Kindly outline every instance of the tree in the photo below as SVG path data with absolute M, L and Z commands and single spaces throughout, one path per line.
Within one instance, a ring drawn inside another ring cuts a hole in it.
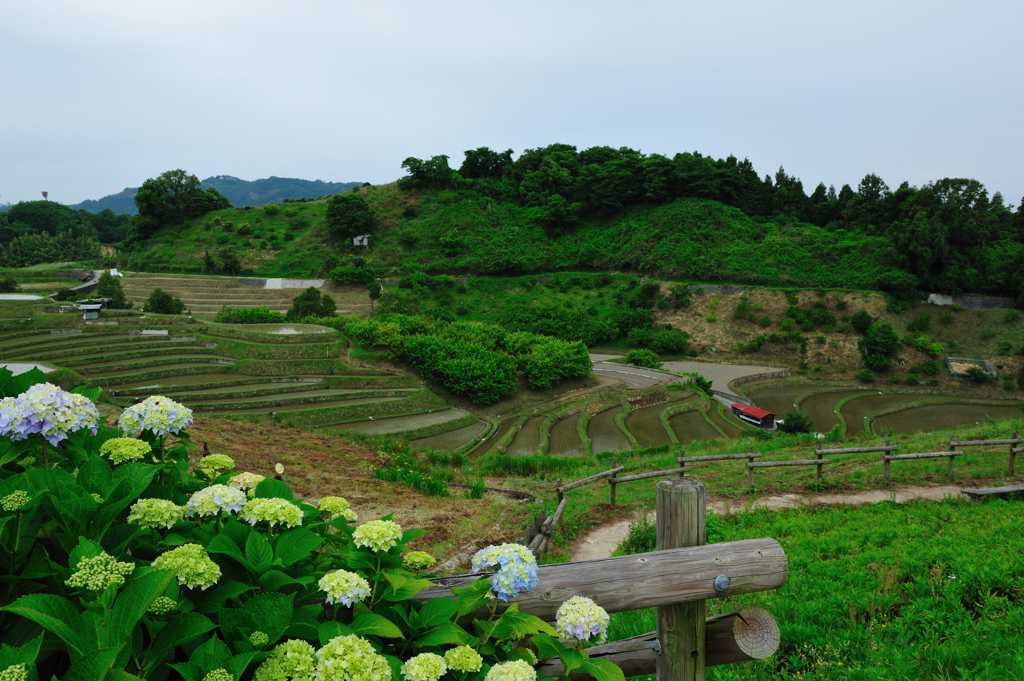
M 778 430 L 785 433 L 793 434 L 814 432 L 814 426 L 812 420 L 807 416 L 801 412 L 797 411 L 787 412 L 782 420 L 778 422 Z
M 464 179 L 500 179 L 506 170 L 512 166 L 512 156 L 514 152 L 510 149 L 502 153 L 493 151 L 486 147 L 481 147 L 477 149 L 465 151 L 465 159 L 458 172 Z
M 371 318 L 374 313 L 374 302 L 380 298 L 382 294 L 381 285 L 374 281 L 366 284 L 367 292 L 371 302 Z
M 20 287 L 13 275 L 8 273 L 0 277 L 0 293 L 14 293 L 19 291 Z
M 238 274 L 241 270 L 241 260 L 237 253 L 231 247 L 226 247 L 218 250 L 218 257 L 221 262 L 221 268 L 224 273 L 229 275 Z
M 131 309 L 132 305 L 127 299 L 124 293 L 120 280 L 110 274 L 109 270 L 104 270 L 100 276 L 97 288 L 97 296 L 104 298 L 109 298 L 108 307 L 112 309 Z
M 203 271 L 208 274 L 213 273 L 216 268 L 216 262 L 207 249 L 204 254 L 203 261 Z
M 147 179 L 139 189 L 134 198 L 138 213 L 133 222 L 136 236 L 140 239 L 148 238 L 163 226 L 180 223 L 191 217 L 231 206 L 230 201 L 215 189 L 203 190 L 197 177 L 180 169 L 165 172 L 156 178 Z
M 638 350 L 630 350 L 625 357 L 626 364 L 653 369 L 661 369 L 662 365 L 657 356 L 653 351 L 644 349 Z
M 897 353 L 900 341 L 891 323 L 875 323 L 869 328 L 865 337 L 857 344 L 859 348 L 867 366 L 871 369 L 878 371 L 888 370 L 891 366 L 891 360 Z
M 325 218 L 328 228 L 333 236 L 340 239 L 349 239 L 371 232 L 374 218 L 373 212 L 365 200 L 360 194 L 352 192 L 333 196 L 328 201 Z
M 144 311 L 150 313 L 158 314 L 177 315 L 182 313 L 184 309 L 184 304 L 178 297 L 174 297 L 169 293 L 157 288 L 149 296 L 144 306 Z
M 852 316 L 851 320 L 851 324 L 856 332 L 864 335 L 875 321 L 870 314 L 865 310 L 861 310 Z
M 335 301 L 329 295 L 323 294 L 315 287 L 310 287 L 292 300 L 292 306 L 285 315 L 289 321 L 296 321 L 308 317 L 334 317 L 336 310 Z

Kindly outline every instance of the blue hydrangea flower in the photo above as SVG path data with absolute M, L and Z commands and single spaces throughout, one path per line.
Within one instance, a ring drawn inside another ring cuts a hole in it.
M 192 410 L 168 398 L 160 396 L 152 396 L 143 401 L 124 410 L 118 421 L 118 427 L 126 433 L 137 434 L 143 430 L 148 430 L 157 436 L 163 436 L 170 433 L 177 434 L 192 424 L 193 420 L 193 414 Z
M 501 601 L 505 601 L 516 596 L 521 591 L 532 591 L 539 581 L 536 560 L 530 550 L 522 545 L 505 543 L 499 546 L 490 546 L 477 552 L 472 560 L 472 564 L 474 575 L 483 569 L 496 568 L 496 572 L 491 577 L 491 589 Z
M 16 397 L 10 397 L 0 400 L 0 436 L 7 436 L 13 441 L 26 440 L 30 435 L 40 434 L 54 447 L 67 438 L 69 433 L 88 427 L 95 434 L 98 428 L 99 414 L 93 402 L 82 395 L 67 392 L 52 384 L 43 383 L 31 386 L 27 391 Z

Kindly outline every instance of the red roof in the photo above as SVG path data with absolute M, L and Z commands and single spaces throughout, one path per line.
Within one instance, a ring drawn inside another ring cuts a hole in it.
M 768 416 L 774 416 L 773 413 L 756 407 L 740 404 L 732 404 L 731 407 L 736 410 L 758 419 L 762 419 Z

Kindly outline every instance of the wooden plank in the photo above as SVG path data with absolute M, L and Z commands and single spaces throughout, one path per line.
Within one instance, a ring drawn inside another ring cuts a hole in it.
M 712 455 L 690 456 L 678 457 L 676 462 L 683 464 L 688 462 L 722 460 L 728 460 L 756 458 L 761 456 L 761 452 L 751 452 L 749 453 L 727 454 Z
M 788 560 L 784 551 L 775 539 L 763 538 L 570 563 L 538 566 L 539 585 L 531 592 L 522 593 L 508 603 L 498 602 L 499 612 L 515 602 L 522 611 L 553 622 L 558 608 L 565 600 L 577 595 L 589 597 L 609 612 L 643 609 L 672 603 L 719 598 L 779 588 L 786 582 L 788 575 Z M 450 587 L 466 586 L 480 578 L 473 575 L 431 579 L 437 585 L 423 590 L 414 598 L 422 600 L 438 597 L 454 598 Z M 714 580 L 720 573 L 730 577 L 730 586 L 721 592 L 715 591 Z
M 1024 440 L 1015 438 L 1013 439 L 972 440 L 964 441 L 956 441 L 950 440 L 949 445 L 952 447 L 977 446 L 998 445 L 1009 445 L 1024 444 Z
M 1012 448 L 1011 453 L 1024 453 L 1024 447 L 1016 447 Z
M 614 484 L 618 484 L 657 477 L 661 477 L 671 475 L 692 471 L 692 467 L 679 467 L 672 469 L 650 472 L 615 478 Z
M 1024 493 L 1024 485 L 1017 485 L 1013 486 L 1009 486 L 989 488 L 967 489 L 962 490 L 963 493 L 972 496 L 980 496 L 997 495 L 1019 493 Z
M 658 681 L 705 681 L 705 636 L 706 600 L 659 605 L 656 611 L 657 631 L 662 650 L 656 661 L 656 673 Z M 698 546 L 706 544 L 706 493 L 704 484 L 695 479 L 677 478 L 659 481 L 656 488 L 656 545 L 659 550 Z
M 958 451 L 949 451 L 947 452 L 917 453 L 893 455 L 887 455 L 883 458 L 890 461 L 935 458 L 961 456 L 966 453 Z
M 625 466 L 621 466 L 572 482 L 568 483 L 565 485 L 558 487 L 556 491 L 563 493 L 570 490 L 613 475 L 617 473 L 625 470 Z
M 738 663 L 768 658 L 776 652 L 780 641 L 779 627 L 770 613 L 760 607 L 750 607 L 705 619 L 705 629 L 706 667 Z M 657 639 L 657 631 L 618 641 L 591 647 L 587 651 L 591 659 L 604 659 L 612 662 L 621 668 L 626 678 L 655 674 L 657 655 L 651 646 Z M 565 672 L 559 657 L 540 660 L 536 668 L 541 677 L 558 678 Z M 594 678 L 583 672 L 572 672 L 569 677 L 574 681 L 589 681 Z
M 899 448 L 898 444 L 888 446 L 867 447 L 859 448 L 849 448 L 827 449 L 815 450 L 815 454 L 828 455 L 840 454 L 861 453 L 881 452 L 890 451 L 897 451 Z
M 786 466 L 821 465 L 831 464 L 830 459 L 811 459 L 809 460 L 775 461 L 776 462 L 755 462 L 747 464 L 747 468 L 762 468 Z

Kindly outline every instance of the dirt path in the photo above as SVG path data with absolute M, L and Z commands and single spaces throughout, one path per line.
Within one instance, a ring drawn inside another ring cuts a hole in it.
M 873 490 L 849 494 L 798 495 L 792 494 L 762 498 L 755 501 L 751 506 L 775 511 L 804 506 L 822 505 L 827 506 L 859 506 L 891 500 L 901 503 L 913 500 L 942 500 L 947 497 L 959 495 L 963 488 L 954 486 L 933 487 L 905 487 L 893 491 Z M 630 520 L 623 520 L 596 528 L 585 535 L 572 548 L 573 561 L 589 560 L 609 557 L 619 544 L 628 534 Z M 745 505 L 723 501 L 715 501 L 708 504 L 707 508 L 717 514 L 724 514 L 746 509 Z M 656 513 L 652 511 L 648 514 L 653 519 Z

